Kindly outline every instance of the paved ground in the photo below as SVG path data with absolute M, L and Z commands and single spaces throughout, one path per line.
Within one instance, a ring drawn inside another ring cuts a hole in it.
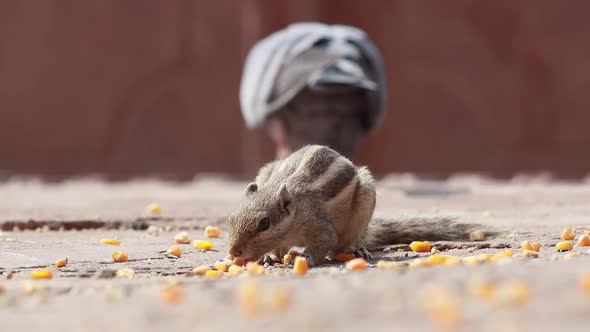
M 294 277 L 289 269 L 271 268 L 267 277 L 212 280 L 184 275 L 196 266 L 211 264 L 225 256 L 226 237 L 213 240 L 218 251 L 200 252 L 187 245 L 182 246 L 183 254 L 180 259 L 165 258 L 160 252 L 173 244 L 172 238 L 181 229 L 187 230 L 194 239 L 201 239 L 204 225 L 220 225 L 225 232 L 224 218 L 238 202 L 245 184 L 209 178 L 183 184 L 139 181 L 123 184 L 105 184 L 91 179 L 48 185 L 33 181 L 18 180 L 0 185 L 0 287 L 6 290 L 0 297 L 0 322 L 3 331 L 33 330 L 112 331 L 149 331 L 195 329 L 226 330 L 326 330 L 343 331 L 365 329 L 377 330 L 458 329 L 469 331 L 553 331 L 557 330 L 586 331 L 590 322 L 590 293 L 584 293 L 578 285 L 580 277 L 590 272 L 590 256 L 584 246 L 575 248 L 582 256 L 567 259 L 553 248 L 564 226 L 574 226 L 581 234 L 590 224 L 590 180 L 573 183 L 549 182 L 542 178 L 520 178 L 501 183 L 474 177 L 457 177 L 445 182 L 422 182 L 407 176 L 391 176 L 379 182 L 377 215 L 391 217 L 449 215 L 466 222 L 477 222 L 509 231 L 501 238 L 475 243 L 434 243 L 441 248 L 449 248 L 444 254 L 462 256 L 501 252 L 507 246 L 516 254 L 523 239 L 540 242 L 543 246 L 538 259 L 516 258 L 506 261 L 472 265 L 422 267 L 389 271 L 372 268 L 364 272 L 351 272 L 340 269 L 340 263 L 314 269 L 305 277 Z M 265 313 L 246 319 L 241 314 L 238 295 L 245 282 L 257 281 Z M 160 288 L 171 280 L 180 281 L 184 296 L 178 304 L 163 303 Z M 404 250 L 404 245 L 387 252 L 375 251 L 377 258 L 411 263 L 419 255 Z M 497 286 L 496 296 L 486 301 L 471 293 L 472 285 L 486 280 Z M 52 280 L 29 283 L 30 271 L 48 266 L 55 272 Z M 96 278 L 97 273 L 131 267 L 136 273 L 134 278 Z M 522 304 L 512 297 L 511 282 L 522 281 L 530 290 Z M 129 252 L 130 261 L 112 264 L 110 256 L 115 248 Z M 155 218 L 145 213 L 144 209 L 151 201 L 162 205 L 162 215 Z M 291 304 L 278 307 L 271 302 L 279 292 L 287 293 L 291 299 Z M 117 236 L 123 243 L 118 247 L 99 244 L 99 239 Z M 55 259 L 68 256 L 69 264 L 61 269 L 50 267 Z M 35 290 L 27 296 L 26 288 L 32 285 Z

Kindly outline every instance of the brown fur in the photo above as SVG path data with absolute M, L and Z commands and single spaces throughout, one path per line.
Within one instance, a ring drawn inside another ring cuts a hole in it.
M 458 240 L 466 238 L 471 230 L 477 228 L 477 225 L 453 223 L 450 219 L 443 218 L 427 220 L 423 219 L 390 220 L 376 219 L 371 221 L 376 201 L 375 181 L 367 167 L 355 167 L 351 161 L 326 146 L 310 145 L 298 150 L 283 160 L 274 161 L 262 167 L 253 183 L 249 183 L 239 207 L 229 217 L 230 251 L 232 255 L 250 259 L 263 259 L 277 260 L 292 247 L 305 247 L 304 254 L 312 265 L 321 263 L 328 252 L 355 252 L 370 256 L 364 248 L 385 244 L 391 244 L 416 240 Z M 263 218 L 268 218 L 271 226 L 263 231 L 260 227 Z

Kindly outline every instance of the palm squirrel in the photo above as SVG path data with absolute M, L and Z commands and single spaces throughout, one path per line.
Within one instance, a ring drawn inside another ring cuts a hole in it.
M 310 266 L 321 264 L 329 253 L 351 252 L 365 258 L 372 258 L 367 248 L 388 244 L 408 243 L 414 240 L 467 240 L 470 232 L 480 225 L 456 223 L 452 218 L 439 217 L 429 218 L 413 218 L 401 220 L 372 219 L 376 201 L 375 181 L 368 168 L 355 166 L 351 161 L 332 149 L 322 145 L 306 145 L 282 160 L 276 160 L 262 167 L 258 173 L 254 182 L 248 184 L 239 206 L 229 217 L 229 253 L 235 257 L 271 263 L 277 262 L 292 247 L 305 247 L 303 254 L 307 259 Z

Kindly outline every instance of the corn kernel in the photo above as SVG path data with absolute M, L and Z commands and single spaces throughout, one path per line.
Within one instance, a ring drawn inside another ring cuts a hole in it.
M 198 266 L 200 267 L 195 267 L 191 272 L 192 275 L 197 275 L 201 276 L 205 275 L 206 271 L 209 271 L 210 269 L 210 267 L 208 266 Z
M 581 254 L 577 252 L 572 252 L 570 253 L 569 253 L 565 255 L 564 254 L 564 259 L 570 259 L 581 256 Z
M 31 278 L 34 279 L 51 279 L 53 276 L 53 274 L 51 270 L 47 269 L 43 269 L 39 270 L 36 270 L 31 272 Z
M 67 257 L 63 257 L 65 258 L 61 258 L 55 261 L 54 265 L 58 268 L 65 267 L 67 263 Z
M 184 295 L 183 289 L 182 285 L 172 281 L 169 285 L 164 285 L 161 289 L 161 298 L 164 303 L 169 304 L 174 304 L 179 302 L 183 299 Z
M 289 264 L 293 263 L 295 259 L 299 254 L 299 253 L 292 251 L 289 252 L 283 256 L 283 263 L 285 264 Z
M 239 275 L 244 272 L 243 268 L 237 265 L 231 265 L 230 267 L 229 265 L 228 272 L 231 277 Z
M 233 260 L 233 264 L 238 266 L 242 266 L 246 265 L 247 261 L 245 259 L 241 258 L 234 258 Z
M 284 312 L 291 306 L 292 302 L 292 295 L 289 291 L 284 288 L 275 288 L 272 293 L 271 304 L 273 308 L 280 312 Z
M 578 281 L 579 287 L 585 292 L 590 294 L 590 272 L 588 272 L 581 276 Z
M 302 256 L 297 256 L 294 261 L 293 271 L 295 275 L 297 275 L 302 276 L 306 274 L 308 270 L 308 263 L 306 258 Z
M 225 262 L 221 261 L 216 261 L 214 265 L 215 269 L 219 271 L 226 272 L 227 272 L 228 268 L 228 266 Z
M 541 245 L 539 243 L 535 242 L 531 243 L 530 243 L 532 247 L 535 252 L 539 252 L 541 247 Z
M 189 244 L 191 240 L 189 234 L 186 232 L 179 232 L 179 233 L 175 235 L 174 239 L 175 243 L 180 244 Z
M 104 244 L 115 245 L 120 245 L 121 241 L 117 239 L 102 239 L 101 238 L 100 243 Z
M 177 257 L 181 257 L 181 251 L 180 247 L 176 246 L 171 246 L 166 252 L 166 254 Z
M 538 252 L 531 250 L 525 250 L 524 249 L 523 254 L 524 257 L 535 258 L 539 257 L 539 256 Z
M 150 203 L 146 208 L 146 210 L 149 214 L 158 215 L 161 213 L 161 207 L 159 204 L 155 203 Z
M 512 250 L 507 249 L 493 255 L 490 259 L 492 261 L 496 261 L 508 258 L 510 258 L 514 255 L 513 254 Z
M 479 230 L 478 231 L 474 231 L 469 234 L 469 240 L 472 241 L 484 241 L 485 239 L 485 234 L 483 231 Z
M 399 265 L 392 262 L 383 260 L 379 260 L 376 265 L 377 268 L 382 269 L 394 269 L 398 267 L 399 267 Z
M 222 277 L 223 277 L 224 273 L 223 271 L 213 270 L 209 270 L 205 272 L 205 277 L 211 279 L 218 279 Z
M 424 259 L 413 259 L 415 260 L 410 261 L 408 265 L 409 268 L 414 268 L 424 266 L 429 266 L 430 264 Z
M 206 241 L 197 240 L 193 241 L 193 247 L 196 249 L 205 250 L 209 250 L 213 248 L 213 243 L 209 241 Z
M 258 297 L 259 292 L 257 283 L 253 281 L 250 281 L 246 283 L 239 286 L 238 291 L 238 301 L 239 305 L 240 313 L 244 318 L 250 318 L 254 316 L 261 310 Z
M 349 253 L 342 253 L 335 255 L 334 259 L 340 262 L 346 262 L 354 259 L 357 257 L 353 254 Z
M 428 296 L 428 301 L 424 301 L 430 319 L 448 329 L 455 329 L 464 322 L 463 310 L 459 303 L 451 294 L 444 291 L 440 291 Z
M 555 247 L 556 247 L 557 251 L 561 252 L 566 251 L 572 250 L 573 248 L 573 243 L 569 241 L 563 241 L 558 243 L 557 243 Z
M 261 265 L 256 262 L 248 262 L 246 265 L 246 271 L 247 269 L 249 275 L 265 275 L 266 273 L 266 269 Z
M 351 271 L 359 271 L 366 270 L 368 265 L 365 259 L 361 258 L 356 258 L 352 260 L 351 260 L 346 263 L 346 268 Z
M 499 293 L 500 302 L 507 304 L 515 304 L 522 305 L 528 303 L 530 300 L 531 294 L 531 290 L 527 283 L 520 281 L 510 281 L 504 283 L 500 286 Z
M 209 238 L 217 238 L 221 236 L 221 230 L 219 227 L 211 226 L 207 226 L 204 231 L 205 236 Z
M 114 262 L 126 262 L 128 259 L 128 254 L 124 252 L 120 251 L 114 251 L 112 255 L 112 258 Z
M 583 234 L 579 239 L 577 245 L 580 246 L 590 246 L 590 235 L 588 234 Z
M 135 273 L 135 271 L 131 269 L 126 268 L 124 269 L 120 269 L 116 271 L 115 276 L 118 277 L 123 277 L 128 278 L 130 279 L 134 277 Z
M 482 254 L 479 254 L 481 255 L 462 257 L 462 262 L 469 265 L 483 263 L 492 260 L 493 255 L 486 253 Z
M 567 227 L 562 231 L 561 235 L 561 239 L 564 240 L 574 240 L 576 235 L 576 232 L 574 228 L 572 227 Z
M 430 252 L 431 248 L 431 244 L 427 241 L 413 241 L 410 245 L 410 249 L 415 252 Z
M 496 288 L 494 284 L 488 281 L 474 283 L 469 286 L 469 293 L 473 296 L 485 300 L 490 300 L 494 298 L 496 290 Z
M 534 249 L 532 245 L 529 241 L 524 241 L 523 243 L 522 241 L 521 248 L 523 251 L 526 250 L 534 251 Z

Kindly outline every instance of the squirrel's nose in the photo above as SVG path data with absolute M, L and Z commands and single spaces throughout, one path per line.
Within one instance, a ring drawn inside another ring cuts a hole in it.
M 229 251 L 230 254 L 235 257 L 239 257 L 242 253 L 238 248 L 232 246 Z

